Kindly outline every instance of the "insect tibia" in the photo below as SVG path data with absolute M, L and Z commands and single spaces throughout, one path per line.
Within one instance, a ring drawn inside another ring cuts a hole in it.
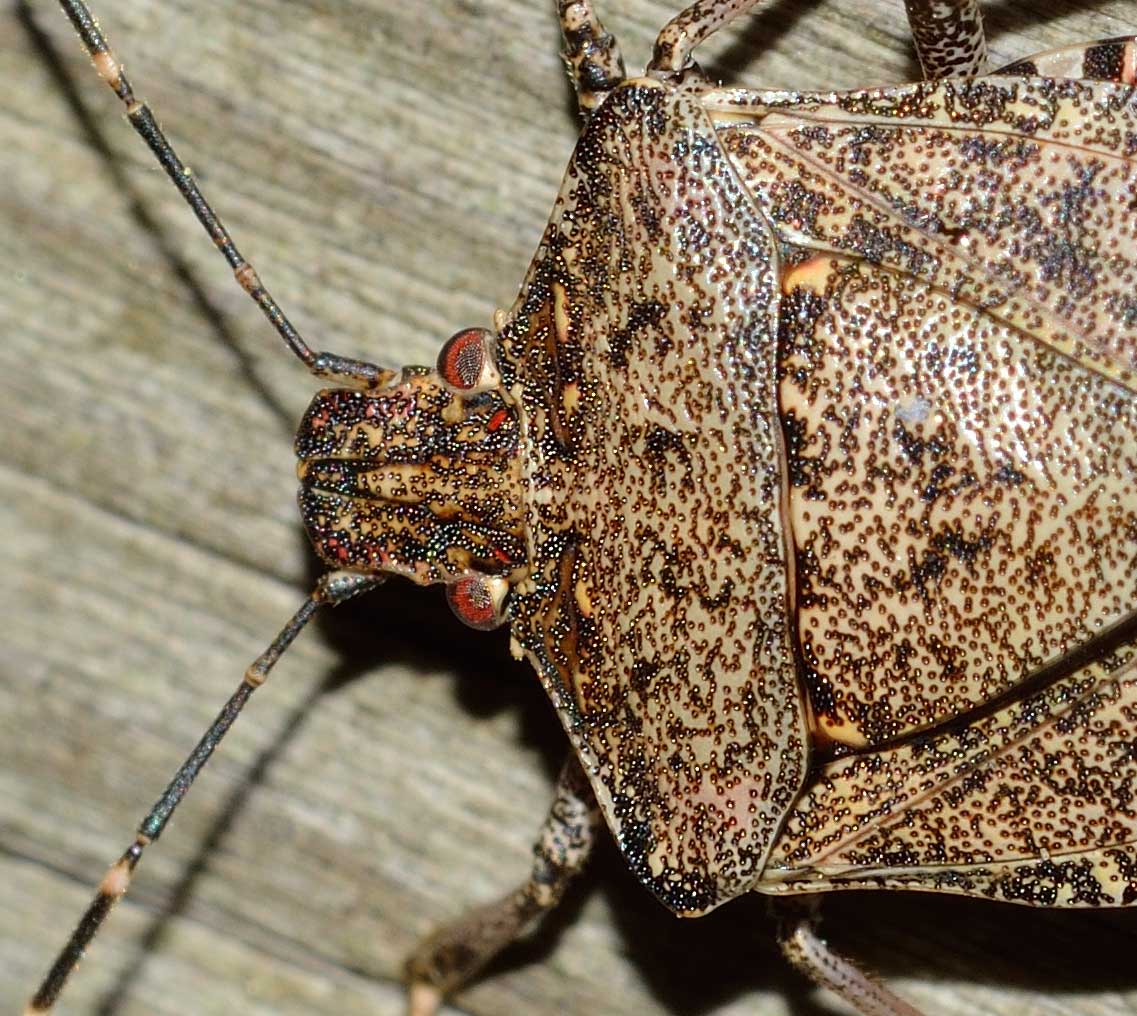
M 865 1016 L 923 1016 L 919 1011 L 879 983 L 875 978 L 838 952 L 818 933 L 816 915 L 808 914 L 783 923 L 779 931 L 779 940 L 785 956 L 814 982 L 827 988 L 856 1005 L 857 1010 Z

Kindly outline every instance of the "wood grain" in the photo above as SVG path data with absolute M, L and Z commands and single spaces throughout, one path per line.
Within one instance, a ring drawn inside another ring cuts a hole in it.
M 51 2 L 0 9 L 0 199 L 5 255 L 0 281 L 0 512 L 0 598 L 5 630 L 0 657 L 0 998 L 14 1011 L 88 900 L 93 884 L 255 655 L 293 609 L 316 573 L 295 515 L 290 431 L 314 388 L 243 295 L 99 82 Z M 330 616 L 305 635 L 254 702 L 161 840 L 67 994 L 61 1012 L 118 1014 L 400 1013 L 400 960 L 431 927 L 508 888 L 522 873 L 564 749 L 563 736 L 530 671 L 509 661 L 504 639 L 461 629 L 437 592 L 394 587 Z M 385 363 L 430 362 L 445 336 L 510 302 L 544 224 L 576 131 L 551 5 L 537 0 L 294 0 L 108 0 L 99 12 L 113 45 L 266 282 L 314 344 Z M 482 1014 L 821 1014 L 836 1005 L 784 968 L 759 899 L 741 900 L 698 922 L 677 922 L 637 888 L 608 844 L 561 914 L 456 1000 L 454 1011 Z M 827 902 L 828 932 L 931 1014 L 1122 1014 L 1137 1006 L 1137 913 L 1050 913 L 923 896 L 850 894 Z M 775 4 L 713 42 L 704 62 L 723 77 L 763 85 L 835 87 L 907 80 L 918 74 L 898 5 L 881 0 Z M 1137 28 L 1132 2 L 992 5 L 987 15 L 996 60 Z M 603 9 L 632 66 L 641 66 L 672 6 L 644 0 L 610 0 Z

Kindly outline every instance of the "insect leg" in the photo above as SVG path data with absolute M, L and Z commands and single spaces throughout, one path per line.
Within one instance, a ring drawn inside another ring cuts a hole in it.
M 131 85 L 90 10 L 82 0 L 60 0 L 60 4 L 77 32 L 99 75 L 125 105 L 129 122 L 146 143 L 231 268 L 238 282 L 260 308 L 289 348 L 315 376 L 353 387 L 369 389 L 381 386 L 394 376 L 393 372 L 362 361 L 313 350 L 295 328 L 265 287 L 251 264 L 244 259 L 228 232 L 159 126 L 150 108 L 136 98 Z
M 1106 81 L 1129 85 L 1137 84 L 1137 37 L 1130 36 L 1103 40 L 1098 42 L 1060 48 L 1019 60 L 994 70 L 993 74 Z
M 979 75 L 985 72 L 987 49 L 978 0 L 904 0 L 914 42 L 925 78 L 962 77 Z
M 179 768 L 163 793 L 139 825 L 135 839 L 104 876 L 94 898 L 25 1010 L 25 1016 L 49 1012 L 59 997 L 69 976 L 78 965 L 86 949 L 115 905 L 127 891 L 134 871 L 146 847 L 160 836 L 172 815 L 254 691 L 264 682 L 275 665 L 320 606 L 337 604 L 376 587 L 385 580 L 384 576 L 331 572 L 321 577 L 312 593 L 269 645 L 247 669 L 240 684 L 196 746 Z
M 649 75 L 665 80 L 673 80 L 692 76 L 703 77 L 703 73 L 694 62 L 691 55 L 695 47 L 724 25 L 756 5 L 759 0 L 696 0 L 664 26 L 656 40 L 652 57 L 646 70 Z
M 557 0 L 559 17 L 564 43 L 562 55 L 577 94 L 580 112 L 584 118 L 602 102 L 609 92 L 620 85 L 626 77 L 623 60 L 616 38 L 606 31 L 595 11 L 591 0 Z
M 864 1016 L 923 1016 L 919 1011 L 886 988 L 848 959 L 833 950 L 817 931 L 817 901 L 777 901 L 783 913 L 779 922 L 779 943 L 786 957 L 815 984 L 828 988 Z
M 502 899 L 475 909 L 459 920 L 440 929 L 422 942 L 407 962 L 406 971 L 410 986 L 410 1016 L 433 1016 L 444 997 L 471 979 L 493 956 L 516 939 L 559 902 L 573 877 L 581 870 L 591 852 L 601 821 L 600 811 L 586 777 L 574 755 L 569 757 L 560 773 L 553 803 L 535 844 L 533 869 L 525 883 Z

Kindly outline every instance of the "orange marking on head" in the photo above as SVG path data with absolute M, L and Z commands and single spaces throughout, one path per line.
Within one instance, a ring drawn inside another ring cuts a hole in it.
M 491 432 L 496 431 L 508 418 L 508 412 L 505 408 L 500 408 L 493 414 L 487 424 L 487 429 Z

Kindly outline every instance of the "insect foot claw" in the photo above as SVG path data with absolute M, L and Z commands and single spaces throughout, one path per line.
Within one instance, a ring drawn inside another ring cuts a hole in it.
M 423 981 L 412 981 L 408 989 L 408 1016 L 436 1016 L 440 1008 L 443 996 L 441 991 L 433 985 Z
M 441 999 L 469 984 L 490 960 L 527 930 L 543 911 L 526 889 L 520 889 L 495 901 L 472 908 L 457 920 L 439 928 L 420 943 L 406 962 L 405 976 L 409 986 L 409 1010 L 413 1016 L 428 1016 L 436 1012 Z

